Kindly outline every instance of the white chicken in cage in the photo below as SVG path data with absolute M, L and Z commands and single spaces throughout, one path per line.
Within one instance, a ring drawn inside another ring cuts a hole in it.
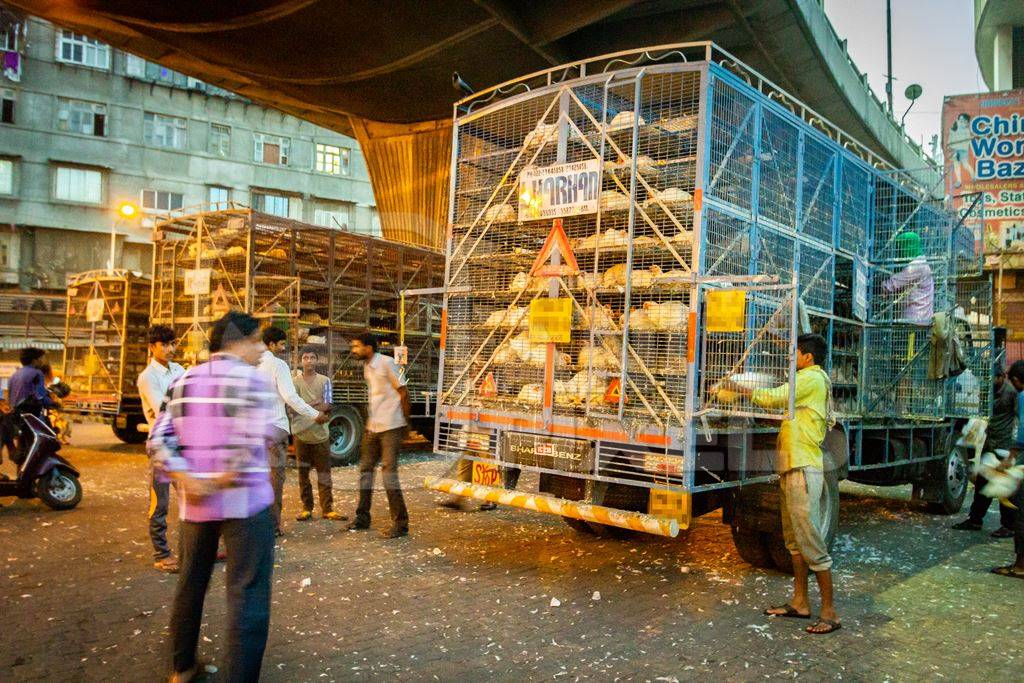
M 578 405 L 599 403 L 603 402 L 608 386 L 608 380 L 602 377 L 596 376 L 586 371 L 577 372 L 570 380 L 562 383 L 561 391 L 557 391 L 560 388 L 556 386 L 556 401 L 562 404 Z
M 651 287 L 656 277 L 662 272 L 659 266 L 653 265 L 646 269 L 634 270 L 630 273 L 627 264 L 618 264 L 608 269 L 602 276 L 602 286 L 608 288 L 625 287 L 628 274 L 632 289 L 642 289 Z
M 623 193 L 616 190 L 606 190 L 601 193 L 600 200 L 600 208 L 604 211 L 628 210 L 630 205 L 629 197 Z
M 640 155 L 637 159 L 637 169 L 640 174 L 649 177 L 655 175 L 658 169 L 657 162 L 651 157 L 647 155 Z M 626 172 L 630 171 L 632 167 L 632 163 L 630 159 L 625 157 L 620 157 L 618 161 L 606 161 L 604 165 L 604 169 L 609 172 Z
M 525 136 L 523 143 L 523 147 L 530 147 L 536 145 L 543 145 L 557 140 L 559 127 L 557 122 L 549 124 L 541 121 Z
M 646 125 L 646 121 L 641 114 L 638 121 L 636 115 L 631 111 L 621 111 L 612 118 L 608 125 L 608 130 L 613 131 L 634 127 L 634 122 L 641 126 Z
M 542 365 L 546 363 L 547 351 L 547 345 L 543 343 L 534 343 L 530 341 L 529 331 L 524 331 L 497 347 L 492 358 L 493 363 L 501 365 L 508 365 L 521 363 L 531 365 Z M 565 369 L 571 365 L 571 356 L 567 353 L 555 351 L 555 369 Z
M 580 316 L 583 327 L 588 329 L 592 327 L 596 330 L 613 330 L 616 328 L 614 311 L 609 304 L 604 306 L 592 306 L 583 311 Z
M 660 287 L 667 289 L 681 289 L 686 288 L 689 284 L 689 272 L 679 269 L 673 269 L 659 273 L 654 280 L 654 285 Z
M 509 204 L 495 204 L 487 209 L 484 216 L 484 221 L 497 223 L 506 222 L 514 222 L 517 216 L 515 208 Z
M 600 286 L 600 275 L 597 275 L 592 272 L 584 272 L 577 276 L 577 286 L 587 290 L 593 290 Z
M 535 404 L 541 404 L 543 393 L 543 385 L 531 383 L 522 386 L 517 396 L 517 400 L 524 403 Z
M 484 323 L 484 327 L 489 328 L 508 328 L 524 326 L 528 323 L 528 308 L 511 305 L 508 308 L 492 311 Z
M 510 292 L 517 292 L 526 290 L 535 292 L 542 291 L 547 287 L 550 278 L 541 276 L 531 278 L 526 272 L 518 272 L 514 277 L 508 288 Z
M 586 345 L 579 351 L 577 362 L 577 368 L 581 371 L 592 366 L 594 369 L 605 370 L 616 370 L 619 366 L 619 359 L 617 355 L 603 346 L 595 345 L 596 346 Z
M 644 201 L 644 208 L 650 208 L 663 205 L 667 207 L 692 201 L 692 194 L 681 188 L 674 187 L 659 191 L 656 190 Z
M 237 245 L 228 248 L 225 253 L 225 257 L 244 257 L 246 253 L 246 249 L 244 247 Z
M 668 301 L 660 303 L 649 301 L 642 304 L 648 318 L 656 330 L 663 331 L 673 331 L 681 329 L 684 324 L 688 310 L 684 303 L 679 301 Z

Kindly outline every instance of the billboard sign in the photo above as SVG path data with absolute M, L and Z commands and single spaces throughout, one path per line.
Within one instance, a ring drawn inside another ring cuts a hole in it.
M 947 181 L 947 193 L 954 198 L 955 208 L 961 213 L 967 211 L 975 200 L 974 193 L 984 193 L 985 252 L 1024 251 L 1024 89 L 991 93 L 949 96 L 944 99 L 942 114 L 943 147 Z

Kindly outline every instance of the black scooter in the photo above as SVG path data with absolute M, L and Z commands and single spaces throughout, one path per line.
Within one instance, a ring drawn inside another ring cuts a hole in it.
M 0 497 L 39 498 L 53 510 L 66 510 L 74 508 L 81 500 L 83 493 L 79 479 L 80 473 L 65 459 L 58 454 L 61 444 L 55 433 L 43 419 L 31 413 L 17 411 L 18 415 L 12 417 L 20 422 L 16 453 L 11 456 L 18 468 L 16 479 L 0 478 Z

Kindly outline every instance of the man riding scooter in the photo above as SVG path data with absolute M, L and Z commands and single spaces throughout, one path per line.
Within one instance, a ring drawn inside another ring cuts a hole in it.
M 13 417 L 18 422 L 19 430 L 16 449 L 12 458 L 18 468 L 16 477 L 0 479 L 0 497 L 13 496 L 21 498 L 38 497 L 51 508 L 57 510 L 71 509 L 80 502 L 82 495 L 79 473 L 70 463 L 58 454 L 61 444 L 55 433 L 40 415 L 41 407 L 35 397 L 29 397 L 17 404 L 9 417 Z

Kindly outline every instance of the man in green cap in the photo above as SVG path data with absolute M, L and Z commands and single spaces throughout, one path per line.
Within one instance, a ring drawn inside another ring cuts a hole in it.
M 934 281 L 931 269 L 922 251 L 920 235 L 915 232 L 903 232 L 895 237 L 896 254 L 902 259 L 911 259 L 904 268 L 894 274 L 882 283 L 882 288 L 885 293 L 898 296 L 898 301 L 902 302 L 902 314 L 899 321 L 923 325 L 931 325 L 934 309 Z

